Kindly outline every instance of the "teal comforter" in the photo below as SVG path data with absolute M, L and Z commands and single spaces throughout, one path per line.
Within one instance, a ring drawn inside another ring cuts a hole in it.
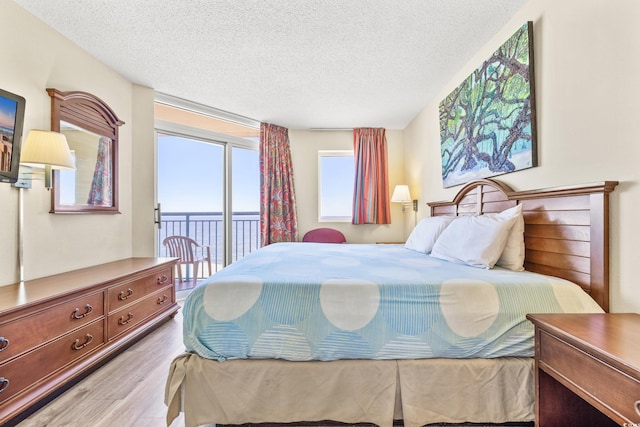
M 601 308 L 578 286 L 563 279 L 527 272 L 516 272 L 497 268 L 488 270 L 443 261 L 398 245 L 295 243 L 279 243 L 264 247 L 214 274 L 188 296 L 184 306 L 184 343 L 187 350 L 211 359 L 270 358 L 298 361 L 352 359 L 490 358 L 510 356 L 532 357 L 534 352 L 533 326 L 525 317 L 526 313 L 571 312 L 602 312 Z

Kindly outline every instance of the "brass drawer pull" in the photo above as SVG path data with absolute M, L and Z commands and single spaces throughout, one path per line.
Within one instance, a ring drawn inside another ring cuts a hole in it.
M 164 285 L 168 280 L 169 282 L 169 278 L 168 276 L 163 274 L 157 278 L 157 284 L 160 285 Z
M 158 298 L 157 300 L 157 304 L 160 305 L 164 304 L 168 299 L 168 297 L 167 295 L 163 295 L 163 296 Z
M 126 318 L 124 317 L 126 316 L 121 316 L 117 323 L 120 325 L 125 325 L 129 323 L 133 318 L 134 316 L 132 312 L 129 312 Z
M 85 336 L 85 341 L 83 344 L 79 345 L 80 341 L 80 339 L 76 339 L 73 344 L 72 347 L 73 350 L 80 350 L 84 348 L 90 344 L 93 340 L 93 336 L 91 334 L 87 333 Z
M 71 317 L 74 319 L 81 319 L 87 316 L 93 311 L 93 307 L 89 304 L 86 304 L 85 309 L 85 313 L 79 314 L 80 310 L 81 309 L 77 308 L 72 312 Z
M 636 413 L 640 416 L 640 400 L 637 401 L 636 400 L 634 405 Z
M 4 391 L 8 388 L 10 382 L 9 379 L 8 379 L 4 377 L 0 377 L 0 393 Z
M 3 337 L 0 337 L 0 352 L 4 351 L 9 346 L 10 342 L 7 338 Z
M 122 301 L 126 300 L 132 296 L 134 292 L 131 288 L 128 288 L 125 295 L 125 291 L 121 291 L 118 295 L 118 300 Z

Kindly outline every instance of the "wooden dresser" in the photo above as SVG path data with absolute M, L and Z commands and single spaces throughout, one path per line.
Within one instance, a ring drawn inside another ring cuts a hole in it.
M 640 426 L 640 314 L 539 314 L 526 316 L 536 327 L 536 427 L 559 426 L 603 427 L 608 426 Z
M 131 258 L 12 285 L 0 287 L 0 425 L 15 421 L 44 400 L 63 390 L 150 331 L 155 326 L 177 313 L 179 307 L 176 303 L 173 271 L 177 258 Z

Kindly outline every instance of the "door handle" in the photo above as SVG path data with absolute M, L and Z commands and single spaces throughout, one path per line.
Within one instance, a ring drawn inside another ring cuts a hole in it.
M 162 229 L 161 219 L 162 215 L 161 208 L 161 204 L 159 201 L 156 208 L 154 208 L 154 223 L 158 225 L 158 229 Z

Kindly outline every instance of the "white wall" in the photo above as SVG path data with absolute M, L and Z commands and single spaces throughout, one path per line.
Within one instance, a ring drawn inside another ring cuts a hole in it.
M 349 243 L 367 243 L 404 241 L 403 226 L 405 219 L 413 224 L 413 212 L 409 208 L 403 215 L 400 204 L 392 203 L 391 208 L 391 224 L 385 225 L 366 224 L 354 225 L 349 222 L 318 222 L 318 150 L 353 150 L 353 131 L 311 131 L 289 130 L 291 148 L 292 162 L 299 228 L 299 234 L 300 240 L 305 232 L 318 227 L 328 227 L 335 228 L 343 232 Z M 403 172 L 403 131 L 386 130 L 388 156 L 389 188 L 390 194 L 396 184 L 402 184 Z
M 120 215 L 93 215 L 49 214 L 50 194 L 43 186 L 43 181 L 34 181 L 31 189 L 25 190 L 25 208 L 24 259 L 26 280 L 127 257 L 132 255 L 132 130 L 133 126 L 132 113 L 133 85 L 11 1 L 0 0 L 0 38 L 3 42 L 0 71 L 0 88 L 26 97 L 25 134 L 30 129 L 50 129 L 50 98 L 44 89 L 51 87 L 64 91 L 78 90 L 91 92 L 106 102 L 125 123 L 120 129 L 119 162 Z M 0 263 L 0 286 L 18 282 L 17 261 L 18 244 L 17 235 L 18 190 L 7 184 L 0 184 Z
M 438 103 L 526 21 L 534 21 L 534 45 L 539 167 L 502 176 L 501 180 L 518 190 L 613 180 L 621 181 L 611 198 L 611 312 L 640 312 L 640 295 L 636 269 L 640 260 L 640 223 L 635 216 L 640 209 L 640 185 L 638 126 L 640 86 L 640 4 L 637 0 L 531 0 L 487 45 L 470 60 L 439 94 L 413 121 L 405 131 L 405 178 L 421 198 L 428 196 L 428 200 L 450 200 L 460 187 L 442 189 L 438 113 Z M 420 211 L 420 216 L 429 215 L 426 208 Z

